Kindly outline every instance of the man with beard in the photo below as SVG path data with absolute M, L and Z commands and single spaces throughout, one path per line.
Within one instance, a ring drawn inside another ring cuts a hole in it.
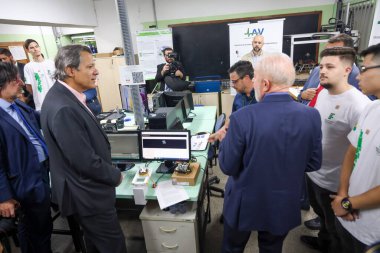
M 320 73 L 320 82 L 322 89 L 314 99 L 315 107 L 320 113 L 322 120 L 322 151 L 323 157 L 321 169 L 319 171 L 307 173 L 307 183 L 310 203 L 314 211 L 321 219 L 321 228 L 318 234 L 318 238 L 309 236 L 301 236 L 301 241 L 305 243 L 310 247 L 325 252 L 342 252 L 341 243 L 336 230 L 335 223 L 335 216 L 330 204 L 331 200 L 330 195 L 335 195 L 338 189 L 340 171 L 345 153 L 350 143 L 346 136 L 357 123 L 361 112 L 370 101 L 365 95 L 348 83 L 348 77 L 352 70 L 352 66 L 355 59 L 355 50 L 348 47 L 334 47 L 323 50 L 321 54 Z
M 294 101 L 288 93 L 289 87 L 293 84 L 295 77 L 295 71 L 292 60 L 286 55 L 279 52 L 265 57 L 257 63 L 255 70 L 254 87 L 255 96 L 258 103 L 246 106 L 231 114 L 229 128 L 225 137 L 221 143 L 219 155 L 220 168 L 229 177 L 226 187 L 223 213 L 224 217 L 224 235 L 222 252 L 242 253 L 252 231 L 258 231 L 259 252 L 276 253 L 282 252 L 283 241 L 289 231 L 300 224 L 301 219 L 299 199 L 305 171 L 314 171 L 320 169 L 321 155 L 321 121 L 318 111 Z
M 255 64 L 265 55 L 263 49 L 262 49 L 264 45 L 264 36 L 262 35 L 257 35 L 253 38 L 252 43 L 252 51 L 242 56 L 241 60 L 248 61 L 250 61 L 252 64 L 254 68 L 255 66 Z
M 254 95 L 253 82 L 252 80 L 254 76 L 254 71 L 252 65 L 249 61 L 237 61 L 228 71 L 230 78 L 230 85 L 235 89 L 237 93 L 234 99 L 232 109 L 232 113 L 248 105 L 257 103 Z M 227 119 L 223 127 L 219 129 L 216 133 L 211 134 L 209 138 L 209 142 L 213 142 L 218 140 L 221 141 L 225 136 L 229 123 L 229 119 Z

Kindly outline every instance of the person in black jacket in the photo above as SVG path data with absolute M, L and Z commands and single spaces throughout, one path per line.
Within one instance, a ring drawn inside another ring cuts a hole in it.
M 160 89 L 161 91 L 165 91 L 178 90 L 177 88 L 171 87 L 173 82 L 172 83 L 173 78 L 175 80 L 185 80 L 185 74 L 183 66 L 179 61 L 176 61 L 176 53 L 174 53 L 172 48 L 166 48 L 162 50 L 166 63 L 164 63 L 157 65 L 157 71 L 155 79 L 156 83 L 159 82 L 161 83 Z M 168 81 L 164 81 L 166 77 L 171 77 L 172 80 L 169 80 L 170 84 L 168 84 Z

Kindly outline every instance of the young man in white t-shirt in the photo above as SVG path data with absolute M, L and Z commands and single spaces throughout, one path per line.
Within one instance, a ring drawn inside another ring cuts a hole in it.
M 342 253 L 362 253 L 367 246 L 380 241 L 380 100 L 378 99 L 369 104 L 362 113 L 358 123 L 348 136 L 350 144 L 345 156 L 340 177 L 340 183 L 337 195 L 332 203 L 332 207 L 336 216 L 339 217 L 337 223 L 337 228 L 339 236 L 344 240 Z M 361 53 L 364 59 L 361 69 L 361 73 L 358 77 L 360 89 L 367 95 L 374 95 L 380 98 L 380 44 L 376 44 L 368 48 Z
M 32 55 L 33 61 L 26 64 L 24 70 L 25 80 L 26 87 L 29 92 L 33 94 L 34 103 L 37 111 L 40 111 L 44 99 L 49 89 L 53 86 L 54 82 L 54 78 L 55 66 L 53 61 L 44 58 L 41 52 L 39 45 L 35 40 L 31 39 L 27 39 L 24 44 L 25 49 Z
M 307 173 L 307 180 L 310 203 L 316 213 L 321 219 L 321 228 L 318 234 L 318 238 L 309 236 L 301 236 L 301 241 L 316 249 L 322 250 L 324 252 L 341 252 L 340 240 L 335 228 L 335 216 L 330 204 L 331 200 L 329 195 L 336 194 L 338 189 L 340 170 L 346 149 L 349 145 L 347 135 L 356 124 L 361 112 L 370 101 L 365 95 L 348 83 L 348 77 L 352 69 L 353 63 L 355 59 L 355 53 L 354 49 L 346 47 L 334 47 L 323 50 L 321 54 L 320 73 L 320 85 L 324 88 L 319 93 L 315 103 L 315 108 L 319 111 L 322 121 L 322 151 L 323 157 L 321 169 L 318 171 Z

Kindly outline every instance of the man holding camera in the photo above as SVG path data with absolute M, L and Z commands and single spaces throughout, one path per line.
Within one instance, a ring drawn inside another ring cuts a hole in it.
M 160 82 L 161 83 L 160 90 L 163 91 L 169 91 L 174 90 L 169 86 L 171 85 L 168 86 L 165 80 L 166 77 L 169 76 L 176 79 L 185 80 L 184 68 L 180 62 L 176 61 L 176 54 L 174 53 L 172 48 L 166 48 L 162 50 L 166 63 L 159 64 L 157 67 L 157 71 L 155 79 L 156 82 Z

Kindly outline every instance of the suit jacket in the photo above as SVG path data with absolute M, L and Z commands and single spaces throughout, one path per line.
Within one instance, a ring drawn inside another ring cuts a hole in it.
M 50 160 L 52 192 L 54 199 L 60 207 L 61 213 L 65 216 L 73 214 L 78 214 L 82 216 L 102 213 L 115 207 L 115 188 L 119 183 L 122 173 L 111 165 L 111 160 L 110 145 L 107 137 L 96 119 L 80 101 L 65 87 L 61 83 L 56 82 L 46 95 L 41 111 L 41 123 L 49 151 Z
M 7 112 L 0 108 L 0 203 L 10 199 L 15 199 L 22 203 L 36 203 L 44 200 L 46 195 L 44 185 L 37 151 L 24 130 Z M 15 101 L 24 117 L 42 140 L 43 138 L 40 133 L 39 114 L 27 105 L 17 100 Z
M 161 74 L 161 72 L 163 68 L 166 64 L 167 63 L 164 63 L 157 65 L 157 70 L 155 80 L 156 84 L 158 82 L 160 82 L 160 90 L 163 91 L 165 90 L 165 83 L 164 78 L 169 74 L 165 74 L 163 77 Z M 179 69 L 183 74 L 183 78 L 182 76 L 181 80 L 185 80 L 186 79 L 185 74 L 184 68 L 180 62 L 176 61 L 178 65 Z
M 293 101 L 289 95 L 284 92 L 265 96 L 261 102 L 242 108 L 230 115 L 230 123 L 226 137 L 221 143 L 219 154 L 220 167 L 223 172 L 230 176 L 226 185 L 223 214 L 227 223 L 234 228 L 243 231 L 267 231 L 273 234 L 282 235 L 301 223 L 300 206 L 301 189 L 304 178 L 304 172 L 318 170 L 321 165 L 321 120 L 317 110 Z

